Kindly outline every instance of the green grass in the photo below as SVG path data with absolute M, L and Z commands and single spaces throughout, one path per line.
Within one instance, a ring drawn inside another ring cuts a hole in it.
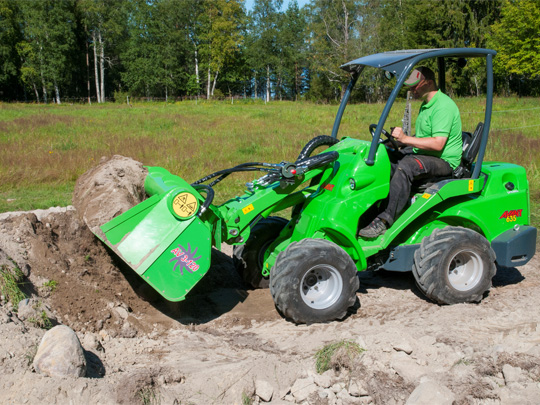
M 330 134 L 337 106 L 298 102 L 273 102 L 266 104 L 255 102 L 200 102 L 138 103 L 130 107 L 124 104 L 62 105 L 0 104 L 0 212 L 41 208 L 70 204 L 75 182 L 80 175 L 97 164 L 102 156 L 122 155 L 131 157 L 148 165 L 161 166 L 191 182 L 215 171 L 249 161 L 279 162 L 283 160 L 293 161 L 307 141 L 320 134 Z M 538 99 L 526 98 L 496 98 L 486 159 L 513 162 L 526 167 L 531 185 L 533 224 L 540 225 L 540 219 L 536 214 L 540 176 L 540 113 Z M 347 106 L 338 137 L 349 136 L 361 139 L 370 139 L 368 125 L 377 122 L 385 104 L 360 104 Z M 456 100 L 461 112 L 464 130 L 473 131 L 479 121 L 483 121 L 485 99 L 461 98 Z M 222 202 L 243 192 L 245 183 L 258 176 L 250 173 L 233 175 L 216 187 L 216 202 Z M 396 102 L 389 116 L 387 128 L 401 123 L 405 101 Z M 420 102 L 414 101 L 412 108 L 414 122 Z
M 351 369 L 359 355 L 365 351 L 361 346 L 354 342 L 349 340 L 343 340 L 331 343 L 326 345 L 315 354 L 315 365 L 317 373 L 321 374 L 330 369 L 340 369 L 344 368 Z
M 22 291 L 19 285 L 22 281 L 24 276 L 20 269 L 15 267 L 11 269 L 6 266 L 0 266 L 0 293 L 5 297 L 7 301 L 11 302 L 15 311 L 17 310 L 20 301 L 24 300 L 26 297 Z

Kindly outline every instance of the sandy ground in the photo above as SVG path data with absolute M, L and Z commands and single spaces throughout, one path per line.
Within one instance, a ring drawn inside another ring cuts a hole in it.
M 519 268 L 498 268 L 491 293 L 480 303 L 440 306 L 426 300 L 416 287 L 411 273 L 368 272 L 360 273 L 359 308 L 343 321 L 312 325 L 296 325 L 281 318 L 275 309 L 268 290 L 247 290 L 235 272 L 229 247 L 212 253 L 212 269 L 183 302 L 173 304 L 160 299 L 131 270 L 124 267 L 93 235 L 73 207 L 26 213 L 0 214 L 0 258 L 8 256 L 27 274 L 25 291 L 49 307 L 56 321 L 75 330 L 84 348 L 88 364 L 87 378 L 51 378 L 37 374 L 32 368 L 32 358 L 45 331 L 28 321 L 21 322 L 5 300 L 0 307 L 0 403 L 95 404 L 139 403 L 184 404 L 234 404 L 263 402 L 262 384 L 271 391 L 271 403 L 342 404 L 403 404 L 421 383 L 433 382 L 446 389 L 433 403 L 478 404 L 537 404 L 540 400 L 540 281 L 538 258 Z M 358 343 L 365 351 L 340 369 L 319 375 L 315 372 L 315 353 L 325 345 L 344 339 Z M 343 388 L 350 393 L 352 380 L 363 386 L 362 393 L 343 394 Z M 57 281 L 54 290 L 45 286 L 49 280 Z

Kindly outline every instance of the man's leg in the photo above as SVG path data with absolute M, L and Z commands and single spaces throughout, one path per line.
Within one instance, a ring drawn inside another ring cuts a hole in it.
M 376 237 L 384 233 L 386 229 L 392 225 L 397 216 L 404 208 L 409 200 L 412 184 L 415 180 L 419 180 L 423 178 L 449 176 L 452 172 L 450 165 L 445 161 L 436 157 L 424 155 L 408 155 L 401 159 L 398 163 L 391 179 L 389 194 L 385 210 L 369 225 L 360 231 L 360 236 L 370 238 Z
M 400 160 L 390 182 L 390 187 L 388 201 L 386 208 L 378 217 L 386 222 L 388 227 L 392 226 L 395 218 L 401 212 L 408 202 L 412 184 L 415 179 L 426 174 L 426 165 L 415 155 L 409 155 Z

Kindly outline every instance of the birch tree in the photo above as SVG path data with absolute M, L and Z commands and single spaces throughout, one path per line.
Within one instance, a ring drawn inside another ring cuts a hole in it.
M 23 66 L 29 71 L 34 72 L 31 76 L 35 78 L 39 76 L 41 83 L 44 101 L 48 102 L 48 89 L 52 88 L 54 92 L 54 99 L 56 103 L 61 104 L 60 87 L 70 81 L 71 64 L 72 60 L 69 56 L 74 45 L 75 37 L 74 33 L 75 23 L 74 9 L 75 5 L 74 0 L 27 0 L 29 1 L 19 2 L 24 20 L 23 35 L 25 44 L 20 44 L 19 48 L 26 58 Z
M 280 10 L 283 0 L 256 0 L 254 4 L 253 11 L 250 15 L 251 20 L 250 31 L 250 58 L 255 72 L 264 75 L 266 79 L 265 84 L 265 100 L 270 102 L 272 76 L 279 61 L 278 30 L 277 24 L 280 17 Z
M 245 15 L 241 3 L 237 0 L 216 0 L 209 2 L 205 2 L 205 9 L 203 24 L 203 31 L 201 36 L 203 43 L 201 54 L 205 57 L 207 73 L 207 89 L 206 87 L 207 98 L 210 98 L 214 92 L 218 78 L 225 64 L 229 62 L 240 49 L 243 38 L 241 27 L 244 21 Z
M 94 78 L 97 102 L 101 103 L 105 102 L 106 69 L 111 66 L 118 59 L 114 57 L 114 44 L 123 35 L 127 23 L 126 4 L 125 0 L 79 0 L 79 8 L 82 12 L 83 16 L 83 22 L 87 30 L 93 54 Z

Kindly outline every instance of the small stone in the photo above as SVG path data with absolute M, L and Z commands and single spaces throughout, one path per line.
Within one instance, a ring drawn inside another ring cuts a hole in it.
M 329 388 L 336 394 L 345 388 L 345 383 L 343 382 L 338 382 L 336 383 Z
M 255 393 L 262 401 L 267 402 L 271 401 L 274 391 L 274 390 L 271 384 L 266 381 L 262 380 L 257 380 L 255 383 Z
M 420 377 L 426 373 L 427 369 L 419 365 L 404 352 L 397 352 L 392 355 L 392 357 L 390 365 L 396 372 L 399 375 L 409 382 L 415 382 L 420 380 Z
M 300 378 L 302 379 L 297 379 L 291 388 L 291 393 L 295 400 L 300 403 L 308 399 L 310 395 L 317 392 L 317 387 L 311 378 Z
M 6 314 L 7 313 L 4 313 L 0 314 L 0 324 L 3 324 L 11 322 L 11 317 Z
M 314 377 L 314 381 L 318 386 L 323 388 L 327 388 L 331 387 L 334 382 L 335 377 L 334 372 L 333 370 L 328 370 L 321 374 L 316 374 Z
M 31 272 L 31 268 L 29 264 L 26 264 L 22 266 L 21 271 L 25 277 L 29 277 Z
M 36 372 L 49 376 L 56 377 L 64 377 L 68 376 L 75 377 L 83 377 L 86 373 L 86 362 L 82 346 L 74 331 L 65 325 L 58 325 L 47 332 L 43 337 L 33 362 Z
M 127 310 L 123 307 L 122 306 L 118 306 L 113 309 L 118 316 L 122 319 L 125 320 L 127 319 L 129 315 Z
M 137 334 L 137 329 L 132 326 L 129 322 L 125 322 L 122 326 L 122 330 L 121 331 L 120 336 L 126 338 L 134 338 Z
M 406 405 L 431 405 L 435 404 L 440 405 L 452 405 L 455 399 L 455 395 L 445 386 L 429 380 L 419 384 L 411 394 L 407 400 Z
M 349 385 L 348 391 L 349 395 L 353 396 L 354 397 L 360 397 L 367 396 L 370 394 L 367 390 L 363 381 L 356 380 L 352 380 Z
M 522 369 L 517 367 L 514 367 L 508 364 L 505 364 L 502 369 L 503 374 L 506 386 L 507 385 L 511 385 L 509 384 L 521 382 L 524 378 L 524 374 Z
M 96 335 L 95 335 L 91 333 L 88 333 L 84 335 L 84 336 L 81 343 L 86 350 L 100 351 L 104 351 L 104 349 Z
M 411 346 L 408 342 L 402 342 L 393 346 L 394 350 L 404 352 L 409 355 L 413 352 L 413 350 Z

